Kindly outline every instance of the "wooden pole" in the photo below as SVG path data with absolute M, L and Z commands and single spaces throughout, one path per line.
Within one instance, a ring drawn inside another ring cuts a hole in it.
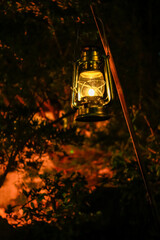
M 113 78 L 116 88 L 121 105 L 124 116 L 133 146 L 134 151 L 135 153 L 136 159 L 138 163 L 141 174 L 144 184 L 152 210 L 156 220 L 157 225 L 160 226 L 160 221 L 156 203 L 153 196 L 147 177 L 147 174 L 141 157 L 139 145 L 137 140 L 135 132 L 133 127 L 132 122 L 130 118 L 128 110 L 123 91 L 118 75 L 115 65 L 110 48 L 106 40 L 106 35 L 104 38 L 103 36 L 98 25 L 98 24 L 92 5 L 90 5 L 91 11 L 93 15 L 94 19 L 100 38 L 106 55 L 110 54 L 109 55 L 109 59 L 110 67 Z

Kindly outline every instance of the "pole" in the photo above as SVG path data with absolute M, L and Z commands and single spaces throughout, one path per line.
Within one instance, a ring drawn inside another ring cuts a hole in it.
M 141 157 L 139 145 L 137 140 L 135 132 L 133 127 L 132 122 L 130 118 L 128 110 L 123 91 L 118 75 L 113 58 L 111 52 L 110 48 L 106 40 L 106 35 L 104 38 L 103 36 L 98 25 L 98 24 L 92 5 L 90 5 L 91 10 L 101 41 L 106 55 L 110 54 L 108 55 L 110 56 L 109 59 L 110 67 L 113 78 L 116 88 L 121 105 L 124 116 L 133 146 L 134 151 L 135 153 L 136 159 L 138 163 L 141 174 L 144 184 L 148 197 L 157 225 L 160 226 L 160 221 L 156 203 L 153 196 L 147 177 L 146 171 Z

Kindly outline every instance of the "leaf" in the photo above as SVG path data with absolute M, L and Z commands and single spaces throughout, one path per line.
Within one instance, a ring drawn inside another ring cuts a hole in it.
M 47 194 L 45 193 L 41 194 L 40 195 L 39 193 L 38 198 L 37 200 L 39 204 L 43 199 L 44 199 Z
M 23 193 L 27 198 L 29 195 L 29 193 L 24 189 L 23 188 Z
M 33 202 L 31 202 L 31 206 L 34 210 L 35 208 L 35 206 Z
M 9 214 L 13 212 L 13 208 L 15 208 L 9 204 L 7 207 L 8 208 L 4 211 L 8 214 Z

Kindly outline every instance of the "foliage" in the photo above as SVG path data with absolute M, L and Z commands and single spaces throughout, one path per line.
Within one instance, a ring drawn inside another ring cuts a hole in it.
M 16 221 L 23 225 L 24 224 L 20 222 L 28 223 L 32 224 L 37 221 L 44 221 L 49 223 L 53 223 L 60 229 L 62 229 L 64 224 L 68 221 L 75 220 L 73 221 L 78 221 L 78 218 L 82 217 L 84 209 L 88 206 L 86 201 L 89 194 L 89 190 L 86 186 L 87 183 L 84 178 L 79 174 L 72 173 L 72 175 L 68 177 L 64 177 L 62 172 L 60 172 L 55 175 L 53 180 L 46 175 L 40 175 L 42 180 L 40 188 L 32 188 L 29 192 L 23 189 L 23 193 L 26 198 L 26 202 L 22 207 L 23 213 L 22 217 Z M 8 213 L 13 212 L 8 209 Z
M 46 239 L 49 234 L 54 234 L 54 238 L 57 239 L 62 238 L 69 239 L 81 236 L 81 230 L 80 230 L 83 226 L 83 224 L 88 224 L 92 226 L 97 221 L 101 219 L 101 211 L 96 211 L 90 207 L 91 197 L 91 192 L 87 187 L 87 183 L 84 177 L 78 173 L 73 173 L 68 177 L 63 176 L 63 172 L 60 172 L 55 175 L 53 179 L 46 175 L 41 175 L 42 182 L 41 183 L 41 187 L 37 188 L 33 188 L 29 191 L 23 190 L 23 194 L 25 195 L 26 201 L 24 205 L 19 207 L 23 209 L 23 213 L 20 217 L 16 214 L 19 212 L 9 205 L 6 211 L 8 218 L 15 219 L 15 226 L 23 226 L 23 232 L 29 223 L 30 226 L 35 226 L 35 231 L 36 237 L 39 236 L 39 232 L 39 227 L 42 226 L 41 233 L 43 234 L 48 225 L 49 233 L 42 239 Z M 53 226 L 51 230 L 49 226 Z M 77 228 L 77 232 L 75 232 L 75 228 Z M 36 230 L 37 225 L 38 229 Z
M 22 233 L 36 229 L 35 237 L 46 239 L 68 239 L 89 239 L 106 239 L 105 229 L 117 237 L 121 236 L 125 239 L 132 239 L 129 233 L 129 229 L 134 237 L 140 236 L 144 238 L 143 231 L 150 237 L 154 231 L 152 218 L 146 194 L 122 113 L 116 92 L 112 118 L 103 123 L 75 123 L 72 116 L 62 120 L 57 120 L 70 109 L 70 101 L 72 74 L 72 63 L 79 48 L 88 43 L 101 45 L 89 6 L 90 1 L 71 1 L 51 0 L 15 1 L 9 0 L 0 2 L 0 24 L 1 28 L 0 37 L 0 162 L 1 169 L 0 187 L 4 187 L 8 174 L 13 171 L 26 172 L 20 189 L 21 193 L 15 203 L 16 206 L 9 205 L 5 212 L 19 224 L 20 219 L 32 224 L 22 228 Z M 126 97 L 131 117 L 142 154 L 148 178 L 155 197 L 158 209 L 160 209 L 159 201 L 160 197 L 159 187 L 160 179 L 159 151 L 160 135 L 159 111 L 160 95 L 159 74 L 157 70 L 159 66 L 159 30 L 158 11 L 159 1 L 134 1 L 122 0 L 103 1 L 96 0 L 94 5 L 96 10 L 103 19 L 107 35 Z M 46 159 L 50 160 L 54 167 L 40 172 Z M 44 235 L 45 231 L 52 232 L 52 226 L 56 235 Z M 16 211 L 22 208 L 21 218 Z M 40 183 L 36 183 L 34 179 L 40 179 Z M 127 227 L 128 232 L 123 236 Z M 39 229 L 43 229 L 38 235 Z

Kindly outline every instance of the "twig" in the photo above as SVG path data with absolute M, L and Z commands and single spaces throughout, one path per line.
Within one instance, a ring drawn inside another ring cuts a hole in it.
M 149 120 L 148 120 L 146 115 L 144 113 L 143 115 L 144 119 L 146 122 L 146 123 L 150 130 L 152 136 L 155 136 L 154 132 L 150 124 Z
M 49 18 L 50 13 L 48 11 L 48 17 L 47 15 L 48 20 L 47 18 L 49 26 L 49 27 L 52 31 L 55 41 L 59 50 L 60 55 L 63 56 L 63 53 L 59 42 L 56 34 L 55 29 L 53 25 L 53 23 L 50 17 Z
M 61 117 L 53 121 L 52 120 L 52 124 L 55 124 L 61 121 L 62 119 L 74 114 L 76 111 L 76 109 L 72 109 L 69 111 Z

